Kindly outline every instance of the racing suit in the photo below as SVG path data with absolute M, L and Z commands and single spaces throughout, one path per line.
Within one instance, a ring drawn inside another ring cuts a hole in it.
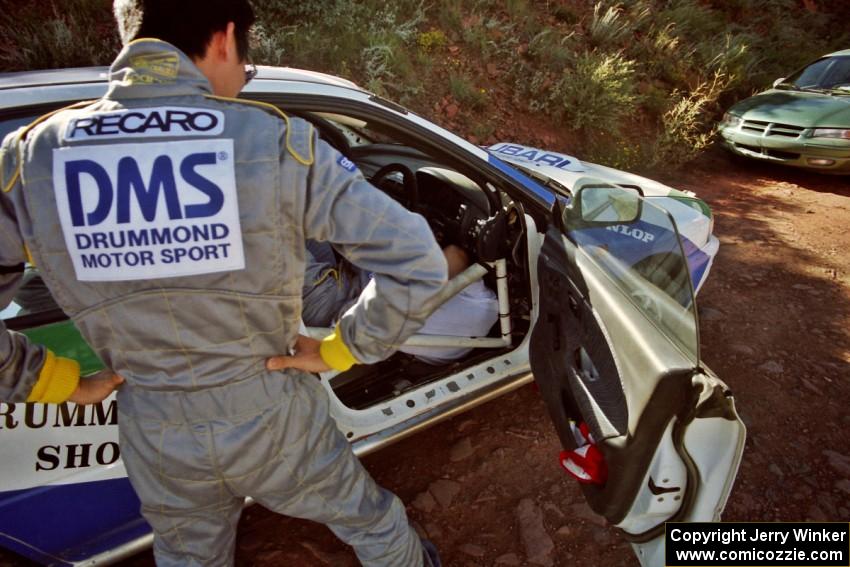
M 426 223 L 368 184 L 354 164 L 319 139 L 309 122 L 288 117 L 272 106 L 212 96 L 208 81 L 187 56 L 169 44 L 147 39 L 128 43 L 111 68 L 109 90 L 102 99 L 63 110 L 7 137 L 0 151 L 0 303 L 8 305 L 20 284 L 24 262 L 35 263 L 54 297 L 105 364 L 127 381 L 118 392 L 120 445 L 130 481 L 142 501 L 142 512 L 155 531 L 154 551 L 159 565 L 232 564 L 237 521 L 246 495 L 280 513 L 323 522 L 354 549 L 363 565 L 415 567 L 423 562 L 420 540 L 409 528 L 401 501 L 371 480 L 329 415 L 327 394 L 314 376 L 297 371 L 267 371 L 264 360 L 287 351 L 299 328 L 306 238 L 330 242 L 354 264 L 375 274 L 374 281 L 340 320 L 326 359 L 369 363 L 385 359 L 422 324 L 446 278 L 446 262 Z M 0 325 L 0 400 L 60 402 L 68 398 L 78 383 L 79 367 Z

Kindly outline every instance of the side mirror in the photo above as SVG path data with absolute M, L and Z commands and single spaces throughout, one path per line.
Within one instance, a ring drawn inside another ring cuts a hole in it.
M 784 77 L 783 77 L 775 80 L 772 84 L 772 85 L 775 89 L 777 87 L 784 82 L 786 78 Z
M 578 191 L 575 200 L 582 222 L 590 224 L 605 224 L 612 223 L 617 224 L 630 223 L 641 217 L 642 197 L 637 189 L 611 186 L 604 186 L 585 186 Z

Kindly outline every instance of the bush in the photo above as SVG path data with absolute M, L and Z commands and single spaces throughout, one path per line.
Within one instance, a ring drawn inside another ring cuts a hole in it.
M 52 3 L 36 8 L 30 5 L 24 5 L 14 9 L 5 8 L 0 14 L 0 71 L 10 71 L 35 69 L 105 65 L 110 63 L 119 50 L 120 44 L 112 18 L 110 0 L 69 0 L 61 3 Z
M 633 114 L 640 100 L 635 74 L 636 64 L 619 53 L 605 53 L 592 51 L 581 54 L 576 61 L 575 68 L 566 70 L 555 85 L 549 98 L 550 109 L 556 118 L 561 119 L 572 128 L 586 135 L 593 136 L 597 133 L 607 135 L 611 133 L 619 132 L 624 118 Z
M 660 9 L 654 13 L 654 19 L 662 24 L 673 23 L 681 38 L 689 43 L 709 40 L 723 33 L 728 24 L 722 12 L 713 10 L 710 6 L 697 0 L 673 0 L 669 2 L 656 3 Z
M 489 100 L 486 89 L 476 87 L 467 77 L 456 74 L 451 74 L 449 78 L 450 91 L 452 95 L 462 106 L 474 109 L 480 109 L 485 107 Z
M 582 154 L 582 159 L 591 162 L 601 164 L 618 169 L 627 170 L 641 169 L 647 167 L 647 151 L 646 144 L 640 141 L 634 141 L 618 136 L 603 138 L 596 138 L 585 144 Z
M 673 92 L 674 101 L 662 117 L 660 131 L 651 147 L 651 155 L 647 161 L 651 166 L 660 166 L 677 167 L 692 160 L 711 144 L 714 134 L 712 118 L 718 110 L 715 106 L 721 93 L 727 88 L 730 81 L 729 77 L 718 72 L 711 79 L 700 84 L 693 91 L 686 93 Z
M 474 14 L 469 19 L 468 25 L 464 29 L 462 36 L 463 41 L 474 49 L 476 53 L 483 57 L 494 57 L 502 55 L 513 56 L 513 48 L 516 44 L 515 24 L 509 21 L 503 21 L 494 17 L 485 17 Z
M 559 3 L 552 7 L 552 16 L 560 22 L 567 24 L 575 24 L 579 22 L 580 16 L 577 9 L 569 5 L 563 5 Z
M 441 0 L 436 9 L 436 17 L 439 29 L 443 30 L 455 41 L 461 37 L 464 29 L 463 20 L 463 13 L 462 6 L 455 0 Z
M 472 124 L 470 131 L 472 135 L 479 144 L 487 144 L 494 143 L 497 141 L 493 137 L 496 128 L 495 127 L 492 120 L 488 119 L 487 120 L 479 121 Z
M 603 3 L 597 3 L 594 7 L 593 15 L 588 28 L 588 37 L 592 45 L 596 47 L 613 48 L 619 47 L 628 36 L 632 35 L 635 23 L 622 16 L 622 9 L 620 5 L 611 6 L 603 11 Z
M 412 48 L 419 35 L 419 26 L 424 22 L 424 6 L 417 0 L 401 0 L 391 3 L 368 0 L 353 3 L 346 0 L 312 1 L 297 3 L 280 0 L 270 0 L 257 6 L 260 52 L 263 58 L 257 57 L 259 63 L 284 64 L 352 77 L 377 94 L 398 96 L 403 99 L 414 95 L 422 89 L 411 63 Z
M 275 66 L 284 64 L 284 57 L 286 52 L 284 47 L 290 39 L 286 36 L 290 36 L 295 33 L 292 29 L 284 27 L 274 31 L 269 30 L 263 23 L 259 23 L 252 29 L 251 44 L 251 51 L 253 60 L 258 63 Z
M 700 44 L 697 49 L 701 60 L 705 62 L 705 71 L 726 76 L 724 90 L 749 84 L 753 77 L 757 76 L 765 56 L 759 56 L 751 46 L 757 43 L 756 37 L 748 33 L 726 33 L 719 42 Z
M 430 53 L 440 51 L 446 47 L 448 43 L 448 39 L 443 31 L 433 29 L 429 31 L 418 34 L 418 43 L 420 51 Z
M 574 42 L 577 42 L 575 32 L 564 34 L 548 26 L 533 36 L 528 44 L 528 57 L 541 67 L 555 71 L 560 71 L 565 67 L 575 65 L 576 55 Z

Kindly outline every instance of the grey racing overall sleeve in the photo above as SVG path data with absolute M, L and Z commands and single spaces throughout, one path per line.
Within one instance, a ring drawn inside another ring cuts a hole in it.
M 308 241 L 305 256 L 305 273 L 302 291 L 302 306 L 301 319 L 307 327 L 333 327 L 340 314 L 358 298 L 364 286 L 369 280 L 368 275 L 361 272 L 351 273 L 337 263 L 329 244 Z M 321 260 L 313 253 L 317 249 L 322 252 L 326 251 Z
M 447 267 L 445 259 L 424 217 L 411 212 L 369 183 L 353 163 L 323 141 L 314 138 L 315 160 L 308 179 L 304 225 L 305 237 L 330 242 L 349 261 L 363 271 L 373 273 L 374 277 L 355 303 L 342 317 L 336 333 L 358 363 L 373 363 L 387 358 L 422 325 L 432 310 L 435 297 L 447 281 Z
M 58 403 L 66 400 L 76 388 L 79 378 L 79 365 L 74 361 L 56 356 L 43 346 L 33 344 L 24 335 L 8 330 L 0 320 L 0 401 L 13 402 L 33 401 Z M 20 286 L 27 257 L 25 242 L 21 235 L 16 212 L 12 200 L 12 191 L 22 191 L 17 150 L 18 131 L 8 135 L 0 148 L 0 309 L 4 309 L 11 304 Z

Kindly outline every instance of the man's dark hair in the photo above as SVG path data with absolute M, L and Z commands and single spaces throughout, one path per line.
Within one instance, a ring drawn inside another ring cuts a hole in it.
M 170 43 L 192 58 L 200 58 L 204 55 L 214 32 L 224 31 L 229 22 L 234 22 L 236 43 L 239 56 L 244 60 L 248 55 L 250 26 L 256 21 L 253 9 L 247 0 L 114 0 L 113 8 L 122 43 L 126 44 L 137 38 L 156 38 Z

